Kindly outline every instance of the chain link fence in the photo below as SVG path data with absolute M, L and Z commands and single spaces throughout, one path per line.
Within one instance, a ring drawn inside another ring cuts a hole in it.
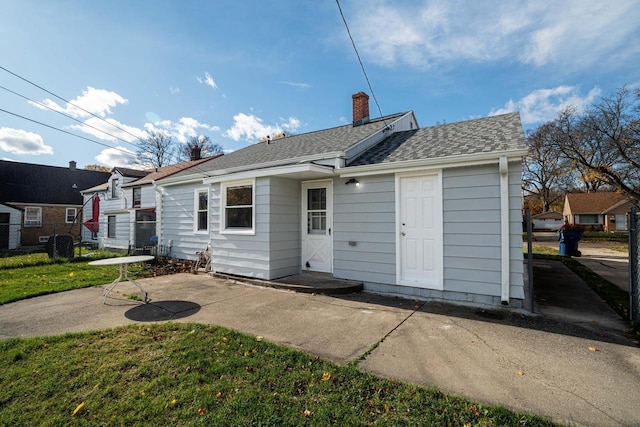
M 640 234 L 639 225 L 640 221 L 638 209 L 634 206 L 629 214 L 629 262 L 630 292 L 630 319 L 636 328 L 640 328 L 640 294 L 639 290 L 640 278 Z
M 159 244 L 156 231 L 156 221 L 146 219 L 135 221 L 114 216 L 110 216 L 104 221 L 98 221 L 95 233 L 79 222 L 72 223 L 60 222 L 42 222 L 35 224 L 0 222 L 0 251 L 15 250 L 27 251 L 40 250 L 47 250 L 47 244 L 52 236 L 57 236 L 55 243 L 50 243 L 59 253 L 61 245 L 67 247 L 70 240 L 74 246 L 80 246 L 87 249 L 108 249 L 125 251 L 130 254 L 150 254 L 163 257 L 170 257 L 169 248 Z M 64 236 L 58 241 L 60 236 Z

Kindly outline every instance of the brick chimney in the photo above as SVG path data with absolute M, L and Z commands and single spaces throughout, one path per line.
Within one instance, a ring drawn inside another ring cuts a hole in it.
M 72 161 L 69 162 L 69 169 L 72 170 L 76 170 L 77 163 L 75 163 L 77 162 L 72 160 Z
M 192 161 L 201 159 L 201 148 L 197 146 L 193 146 L 195 147 L 191 147 L 190 154 L 190 160 Z
M 369 122 L 369 96 L 361 91 L 352 95 L 353 115 L 353 127 L 358 126 Z

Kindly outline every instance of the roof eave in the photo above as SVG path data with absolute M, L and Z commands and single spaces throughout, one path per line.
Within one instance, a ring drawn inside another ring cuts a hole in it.
M 284 159 L 275 161 L 262 163 L 258 164 L 246 165 L 233 168 L 222 169 L 204 172 L 200 172 L 193 174 L 170 178 L 161 179 L 154 182 L 156 186 L 173 185 L 195 181 L 199 181 L 211 179 L 221 176 L 256 170 L 260 170 L 286 166 L 294 164 L 308 163 L 316 161 L 334 159 L 339 159 L 344 157 L 344 152 L 336 151 L 301 157 Z
M 450 168 L 470 166 L 495 163 L 502 157 L 507 157 L 507 161 L 519 161 L 528 153 L 528 149 L 515 149 L 511 150 L 494 151 L 489 153 L 481 153 L 451 156 L 427 159 L 421 159 L 356 166 L 346 167 L 340 170 L 340 177 L 349 177 L 393 173 L 397 171 L 406 171 L 420 169 L 435 169 Z

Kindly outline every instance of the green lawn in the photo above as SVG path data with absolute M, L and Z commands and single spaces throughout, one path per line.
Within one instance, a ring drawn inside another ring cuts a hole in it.
M 31 297 L 74 289 L 107 284 L 112 282 L 118 276 L 118 266 L 89 266 L 88 262 L 101 258 L 117 256 L 117 254 L 106 252 L 101 252 L 90 258 L 76 258 L 71 262 L 65 259 L 59 259 L 55 262 L 50 261 L 47 254 L 40 253 L 0 258 L 0 304 L 3 304 Z M 138 263 L 128 268 L 132 275 L 143 275 L 147 273 Z
M 137 325 L 98 332 L 39 338 L 0 341 L 0 420 L 0 425 L 155 425 L 344 425 L 521 426 L 549 426 L 555 424 L 537 416 L 517 414 L 501 407 L 486 406 L 464 399 L 446 395 L 436 390 L 377 378 L 352 366 L 339 366 L 308 355 L 219 327 L 194 324 L 163 323 L 151 325 Z

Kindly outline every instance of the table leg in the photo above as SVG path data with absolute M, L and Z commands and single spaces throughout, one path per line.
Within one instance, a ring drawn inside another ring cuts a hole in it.
M 106 304 L 106 300 L 107 296 L 115 287 L 121 280 L 123 275 L 123 266 L 121 263 L 119 266 L 119 275 L 111 284 L 107 286 L 103 292 L 103 304 Z
M 128 271 L 127 266 L 125 263 L 124 270 L 126 280 L 130 281 L 131 282 L 136 286 L 137 286 L 139 290 L 143 293 L 144 297 L 144 302 L 146 303 L 148 299 L 148 295 L 147 291 L 143 289 L 141 285 L 135 280 L 128 277 Z

